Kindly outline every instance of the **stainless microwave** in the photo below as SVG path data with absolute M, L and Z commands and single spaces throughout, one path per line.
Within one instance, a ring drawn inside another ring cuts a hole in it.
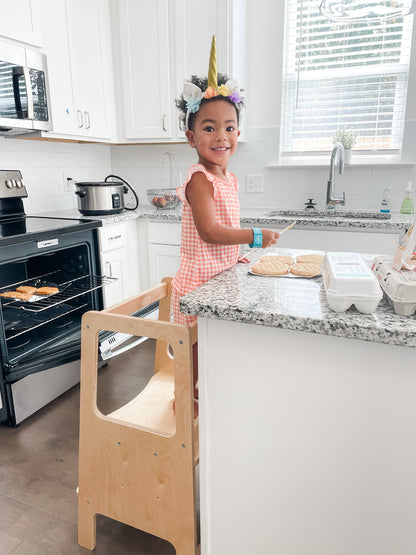
M 33 49 L 18 46 L 4 42 L 0 42 L 0 136 L 11 136 L 52 130 L 52 125 L 48 99 L 49 95 L 46 55 Z

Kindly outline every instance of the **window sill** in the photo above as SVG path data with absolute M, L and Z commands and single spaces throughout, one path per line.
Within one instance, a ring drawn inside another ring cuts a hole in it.
M 330 163 L 330 156 L 327 161 L 320 159 L 312 160 L 302 159 L 294 160 L 290 162 L 286 161 L 282 162 L 270 162 L 266 164 L 266 168 L 295 168 L 304 167 L 327 168 Z M 369 159 L 365 160 L 355 160 L 351 163 L 345 165 L 348 167 L 376 167 L 380 166 L 387 167 L 415 167 L 416 162 L 405 162 L 385 160 Z

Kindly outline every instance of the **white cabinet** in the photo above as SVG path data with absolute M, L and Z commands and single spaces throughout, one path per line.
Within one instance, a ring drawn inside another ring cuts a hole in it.
M 41 21 L 40 0 L 0 0 L 0 36 L 5 37 L 32 45 L 37 46 L 42 46 L 42 28 Z
M 180 265 L 180 248 L 181 226 L 180 224 L 149 223 L 148 228 L 148 239 L 149 283 L 151 287 L 161 282 L 162 278 L 175 275 Z
M 99 228 L 99 241 L 101 270 L 102 274 L 108 277 L 116 278 L 116 281 L 104 287 L 104 306 L 108 307 L 113 305 L 126 299 L 140 291 L 139 280 L 139 258 L 136 220 L 107 226 Z
M 284 248 L 291 248 L 330 251 L 360 252 L 364 253 L 393 255 L 399 243 L 400 233 L 390 233 L 386 232 L 380 233 L 368 231 L 350 231 L 338 229 L 316 230 L 309 228 L 310 229 L 298 230 L 293 229 L 283 235 L 277 242 L 277 246 Z
M 124 111 L 125 137 L 139 139 L 146 138 L 161 138 L 165 139 L 171 137 L 170 72 L 169 26 L 169 5 L 168 0 L 157 0 L 150 2 L 146 0 L 120 0 L 120 39 L 122 80 Z
M 174 277 L 180 266 L 180 246 L 172 245 L 165 245 L 149 244 L 149 277 L 151 286 L 157 285 L 165 277 Z
M 79 139 L 111 140 L 115 134 L 114 99 L 114 82 L 112 60 L 112 45 L 109 0 L 103 0 L 42 0 L 43 19 L 52 23 L 44 26 L 43 36 L 48 59 L 49 80 L 53 126 L 53 132 L 47 135 L 69 136 Z
M 184 134 L 180 127 L 179 115 L 174 102 L 181 94 L 184 80 L 193 74 L 207 76 L 210 46 L 213 33 L 217 38 L 217 49 L 218 71 L 238 78 L 243 86 L 244 48 L 238 47 L 245 32 L 245 0 L 213 0 L 206 2 L 191 0 L 157 0 L 150 2 L 143 0 L 119 0 L 119 28 L 121 75 L 124 105 L 124 128 L 121 132 L 121 139 L 163 141 L 184 138 Z
M 287 248 L 330 251 L 359 252 L 363 253 L 392 255 L 395 251 L 402 235 L 400 231 L 390 231 L 386 230 L 382 232 L 369 231 L 356 231 L 338 228 L 317 229 L 312 227 L 303 229 L 291 229 L 290 232 L 283 234 L 278 240 L 276 246 L 283 248 Z M 250 252 L 248 245 L 243 245 L 243 252 Z M 272 229 L 283 229 L 283 225 L 278 228 L 273 226 L 262 226 Z M 248 225 L 243 223 L 240 227 L 248 227 Z M 257 226 L 261 227 L 261 223 Z

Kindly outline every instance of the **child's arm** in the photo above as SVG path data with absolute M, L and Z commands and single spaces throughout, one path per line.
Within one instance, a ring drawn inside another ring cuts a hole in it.
M 236 229 L 220 225 L 216 222 L 214 196 L 213 186 L 202 173 L 197 172 L 192 177 L 186 188 L 186 193 L 187 199 L 191 207 L 193 218 L 198 232 L 202 240 L 211 244 L 233 245 L 240 244 L 249 244 L 253 242 L 253 231 L 249 228 Z M 262 249 L 276 243 L 279 236 L 279 232 L 267 229 L 262 229 L 263 236 Z

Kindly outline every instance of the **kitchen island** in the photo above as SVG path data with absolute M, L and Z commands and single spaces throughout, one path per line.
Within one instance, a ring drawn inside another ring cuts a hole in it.
M 360 314 L 354 307 L 343 313 L 335 313 L 328 306 L 321 278 L 260 277 L 249 274 L 247 264 L 238 264 L 181 299 L 181 311 L 198 316 L 199 351 L 201 520 L 202 554 L 207 555 L 224 555 L 228 553 L 274 555 L 410 555 L 416 552 L 416 401 L 416 374 L 415 370 L 416 322 L 414 318 L 397 316 L 383 299 L 373 314 Z M 294 254 L 290 249 L 266 249 L 284 254 Z M 266 252 L 258 250 L 250 254 L 253 261 Z

